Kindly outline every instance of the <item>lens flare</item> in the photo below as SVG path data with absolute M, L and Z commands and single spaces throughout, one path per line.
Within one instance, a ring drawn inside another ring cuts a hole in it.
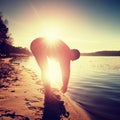
M 48 57 L 48 67 L 47 76 L 49 81 L 51 85 L 51 87 L 56 88 L 61 88 L 62 84 L 62 80 L 60 79 L 62 79 L 61 75 L 62 77 L 60 67 L 58 62 L 52 59 L 49 59 Z
M 43 29 L 41 35 L 45 38 L 52 42 L 56 41 L 56 40 L 62 36 L 62 33 L 60 29 L 56 27 L 47 27 Z

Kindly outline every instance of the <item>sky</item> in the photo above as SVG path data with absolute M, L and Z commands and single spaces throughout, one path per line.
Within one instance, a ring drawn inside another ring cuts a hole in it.
M 11 37 L 14 39 L 13 44 L 16 46 L 20 46 L 29 48 L 31 41 L 39 37 L 46 37 L 57 38 L 63 40 L 72 50 L 72 48 L 76 48 L 80 50 L 82 52 L 91 52 L 105 50 L 120 50 L 120 4 L 119 0 L 0 0 L 0 10 L 3 14 L 4 18 L 8 20 L 9 33 L 11 33 Z

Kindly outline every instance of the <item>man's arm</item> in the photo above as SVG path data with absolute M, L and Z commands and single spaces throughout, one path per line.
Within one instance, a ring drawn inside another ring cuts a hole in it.
M 62 77 L 63 85 L 61 89 L 64 94 L 67 90 L 69 80 L 70 76 L 70 60 L 66 59 L 68 60 L 64 60 L 64 58 L 60 63 L 61 70 L 62 74 Z

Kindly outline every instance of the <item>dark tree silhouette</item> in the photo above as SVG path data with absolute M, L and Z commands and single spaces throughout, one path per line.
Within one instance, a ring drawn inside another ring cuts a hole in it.
M 3 20 L 3 17 L 1 11 L 0 14 L 0 56 L 8 56 L 9 54 L 9 50 L 11 43 L 12 45 L 12 40 L 9 35 L 8 30 L 8 26 L 7 28 L 8 21 L 7 20 Z
M 11 54 L 24 54 L 29 56 L 30 55 L 31 55 L 30 51 L 26 48 L 18 47 L 13 46 L 12 44 L 13 40 L 10 36 L 8 26 L 7 28 L 8 22 L 6 19 L 4 21 L 3 18 L 2 12 L 0 12 L 0 57 L 11 57 Z

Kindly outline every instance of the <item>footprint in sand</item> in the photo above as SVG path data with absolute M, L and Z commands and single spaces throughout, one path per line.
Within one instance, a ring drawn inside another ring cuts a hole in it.
M 8 96 L 4 95 L 0 95 L 0 101 L 8 100 L 9 99 Z
M 10 120 L 14 119 L 15 120 L 31 120 L 27 117 L 22 115 L 17 115 L 14 111 L 6 109 L 0 108 L 0 120 Z
M 28 109 L 33 110 L 41 111 L 42 109 L 42 112 L 44 108 L 42 107 L 36 106 L 31 104 L 34 103 L 39 102 L 39 100 L 32 100 L 25 98 L 25 102 L 28 108 Z
M 39 80 L 37 81 L 36 82 L 37 85 L 41 85 L 41 81 Z
M 6 99 L 5 98 L 5 96 L 0 95 L 0 100 Z
M 35 104 L 38 103 L 39 105 L 40 99 L 41 98 L 34 97 L 34 99 L 31 99 L 25 98 L 25 102 L 28 109 L 34 111 L 35 113 L 36 118 L 37 117 L 39 117 L 35 119 L 36 120 L 38 120 L 36 119 L 41 120 L 41 118 L 39 118 L 41 115 L 42 117 L 43 113 L 44 108 L 37 105 Z M 37 100 L 36 101 L 36 99 L 37 99 Z M 39 99 L 39 100 L 38 101 L 38 99 Z

